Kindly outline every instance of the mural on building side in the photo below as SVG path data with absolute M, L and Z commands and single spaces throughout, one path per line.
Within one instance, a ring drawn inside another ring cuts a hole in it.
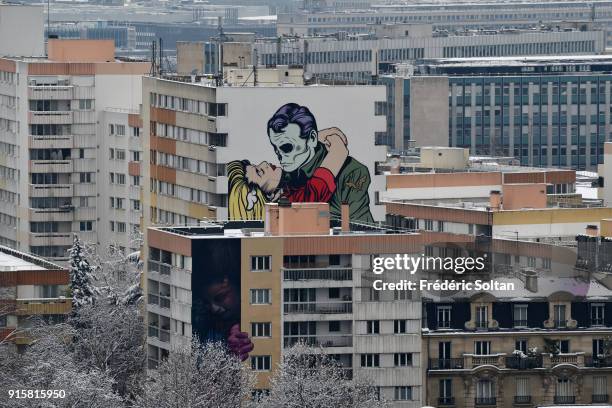
M 343 203 L 348 203 L 351 221 L 364 222 L 368 223 L 373 222 L 368 191 L 371 180 L 368 167 L 349 155 L 350 139 L 337 127 L 331 127 L 319 130 L 314 116 L 308 108 L 294 103 L 288 103 L 279 108 L 267 122 L 267 137 L 279 161 L 278 165 L 264 161 L 258 164 L 253 164 L 248 160 L 235 160 L 227 164 L 229 218 L 233 220 L 253 220 L 264 219 L 265 203 L 276 202 L 281 198 L 285 198 L 292 202 L 329 202 L 331 218 L 340 218 L 340 208 Z

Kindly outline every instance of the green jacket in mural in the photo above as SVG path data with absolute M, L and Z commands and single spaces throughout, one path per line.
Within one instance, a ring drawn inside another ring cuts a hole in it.
M 371 181 L 369 171 L 367 167 L 349 155 L 336 178 L 336 190 L 329 202 L 331 216 L 335 218 L 340 218 L 341 214 L 341 205 L 344 201 L 349 204 L 350 216 L 350 221 L 374 222 L 373 218 L 370 211 L 370 202 L 368 190 Z M 299 186 L 305 184 L 307 180 L 311 178 L 315 170 L 320 167 L 321 163 L 327 154 L 326 149 L 319 143 L 315 150 L 315 154 L 310 161 L 304 164 L 298 169 L 290 173 L 283 172 L 281 185 L 290 186 Z

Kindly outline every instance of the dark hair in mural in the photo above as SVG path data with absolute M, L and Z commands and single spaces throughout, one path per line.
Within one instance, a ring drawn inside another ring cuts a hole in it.
M 318 131 L 317 125 L 314 116 L 308 108 L 294 103 L 288 103 L 279 108 L 269 120 L 267 124 L 267 132 L 269 136 L 270 129 L 277 133 L 281 132 L 283 130 L 290 124 L 295 124 L 299 126 L 301 131 L 301 137 L 306 139 L 310 135 L 311 131 Z

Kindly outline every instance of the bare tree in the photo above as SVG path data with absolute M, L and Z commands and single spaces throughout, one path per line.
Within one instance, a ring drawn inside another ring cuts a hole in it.
M 315 348 L 299 343 L 283 351 L 283 358 L 272 377 L 269 395 L 263 396 L 258 403 L 259 407 L 274 408 L 375 408 L 388 406 L 386 402 L 379 399 L 378 395 L 374 388 L 369 386 L 366 378 L 352 378 L 345 369 L 320 348 Z
M 138 408 L 173 408 L 177 407 L 192 408 L 232 408 L 239 407 L 250 398 L 251 389 L 254 382 L 254 376 L 241 362 L 235 355 L 230 353 L 222 343 L 212 342 L 201 344 L 195 337 L 190 344 L 175 348 L 151 375 L 144 387 L 144 392 L 138 399 L 134 406 Z

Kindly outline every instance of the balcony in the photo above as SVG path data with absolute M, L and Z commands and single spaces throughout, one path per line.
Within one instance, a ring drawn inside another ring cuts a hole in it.
M 284 347 L 290 347 L 300 342 L 305 343 L 306 345 L 318 347 L 352 347 L 353 344 L 352 339 L 352 335 L 333 335 L 319 336 L 314 335 L 310 336 L 286 336 L 283 338 L 284 342 Z
M 296 269 L 282 268 L 283 272 L 283 280 L 288 281 L 318 280 L 335 281 L 352 281 L 352 268 L 302 268 Z
M 549 355 L 550 367 L 553 367 L 560 364 L 569 364 L 581 367 L 584 366 L 584 353 L 562 353 L 564 354 Z
M 29 142 L 31 148 L 73 148 L 73 139 L 72 135 L 50 135 L 44 136 L 34 135 L 30 135 Z
M 30 197 L 73 197 L 73 184 L 30 184 L 29 187 L 30 193 Z
M 525 357 L 515 356 L 508 356 L 505 360 L 506 364 L 506 368 L 513 369 L 523 370 L 543 367 L 543 359 L 541 355 L 539 356 L 529 356 Z
M 585 366 L 587 367 L 602 368 L 612 367 L 612 356 L 596 356 L 589 355 L 585 356 Z
M 71 246 L 73 242 L 73 237 L 71 232 L 66 232 L 62 233 L 59 232 L 55 233 L 29 233 L 29 242 L 31 246 Z
M 74 218 L 73 207 L 64 207 L 60 208 L 29 208 L 30 216 L 30 221 L 73 221 Z
M 73 86 L 61 86 L 58 85 L 54 86 L 28 86 L 28 99 L 33 100 L 69 100 L 73 99 Z
M 73 116 L 71 111 L 28 111 L 28 124 L 72 124 L 73 120 Z
M 528 327 L 528 321 L 526 320 L 514 320 L 513 323 L 513 327 L 518 328 L 524 328 Z
M 497 401 L 496 397 L 476 397 L 475 400 L 475 405 L 478 406 L 496 406 L 497 402 Z
M 438 400 L 438 406 L 454 406 L 455 404 L 455 398 L 453 397 L 439 397 Z
M 463 358 L 449 358 L 447 359 L 429 359 L 429 370 L 446 370 L 463 369 L 465 366 Z
M 352 301 L 344 301 L 342 302 L 288 302 L 284 303 L 284 314 L 341 314 L 352 313 Z
M 42 315 L 69 314 L 71 311 L 71 299 L 65 298 L 33 298 L 31 299 L 17 299 L 17 309 L 16 314 L 21 316 L 34 315 Z
M 564 405 L 571 404 L 575 404 L 576 400 L 576 396 L 554 396 L 554 403 L 557 404 Z
M 150 304 L 159 305 L 159 296 L 154 294 L 148 294 L 148 299 L 147 303 Z
M 530 405 L 532 400 L 531 396 L 514 396 L 514 405 Z
M 149 260 L 148 263 L 148 268 L 149 272 L 154 272 L 158 273 L 162 275 L 170 276 L 171 265 L 166 264 L 151 260 Z
M 505 354 L 478 355 L 466 354 L 465 357 L 466 363 L 466 367 L 470 368 L 474 368 L 485 365 L 489 365 L 497 367 L 502 368 L 504 367 L 505 359 Z
M 30 160 L 30 171 L 33 173 L 73 173 L 73 165 L 72 160 Z
M 609 395 L 607 394 L 593 394 L 592 397 L 592 403 L 607 403 L 609 400 Z

